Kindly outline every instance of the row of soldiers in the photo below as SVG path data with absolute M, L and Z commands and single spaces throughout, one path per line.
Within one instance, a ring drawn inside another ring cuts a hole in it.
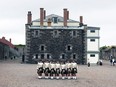
M 74 62 L 68 62 L 70 61 L 66 62 L 61 62 L 63 63 L 57 62 L 47 62 L 49 61 L 44 62 L 40 61 L 41 62 L 38 62 L 37 66 L 37 70 L 38 78 L 43 78 L 44 75 L 44 78 L 49 78 L 54 79 L 52 78 L 60 79 L 58 78 L 66 79 L 64 78 L 72 79 L 70 78 L 75 79 L 78 78 L 76 76 L 78 68 L 77 63 L 73 61 Z

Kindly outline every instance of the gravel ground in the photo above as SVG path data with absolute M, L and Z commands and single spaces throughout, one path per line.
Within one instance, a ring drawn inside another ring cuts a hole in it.
M 87 65 L 79 65 L 79 71 L 77 75 L 77 80 L 57 80 L 39 79 L 37 78 L 36 69 L 36 64 L 22 64 L 16 61 L 12 60 L 5 62 L 4 61 L 0 61 L 0 87 L 116 87 L 116 66 L 111 66 L 108 61 L 103 61 L 104 65 L 102 66 L 93 65 L 88 68 Z

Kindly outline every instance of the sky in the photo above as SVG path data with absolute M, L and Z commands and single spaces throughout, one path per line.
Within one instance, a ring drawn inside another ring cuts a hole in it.
M 2 38 L 4 36 L 8 41 L 11 37 L 13 45 L 14 44 L 25 44 L 25 25 L 27 22 L 27 15 L 28 11 L 31 11 L 32 13 L 32 19 L 34 20 L 39 18 L 40 16 L 40 8 L 44 8 L 46 11 L 46 15 L 52 14 L 56 14 L 62 16 L 63 16 L 63 9 L 66 8 L 69 10 L 69 15 L 71 20 L 72 19 L 78 21 L 79 21 L 79 16 L 83 16 L 83 20 L 85 25 L 86 23 L 89 27 L 90 26 L 100 27 L 100 47 L 103 46 L 107 46 L 116 45 L 116 38 L 115 40 L 116 34 L 116 0 L 2 0 L 0 3 L 0 38 Z

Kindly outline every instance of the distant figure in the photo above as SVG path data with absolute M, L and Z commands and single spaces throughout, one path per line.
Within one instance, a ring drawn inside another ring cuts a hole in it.
M 110 59 L 110 62 L 112 66 L 112 59 Z
M 112 62 L 113 67 L 115 64 L 114 65 L 115 59 L 113 57 Z
M 87 63 L 88 67 L 90 67 L 90 62 L 88 58 L 88 65 Z
M 22 63 L 26 62 L 25 61 L 25 57 L 26 56 L 22 55 Z
M 104 65 L 103 64 L 101 59 L 100 62 L 100 66 Z
M 113 59 L 111 54 L 110 58 L 110 62 L 112 66 L 112 59 Z
M 88 62 L 88 67 L 90 67 L 90 62 Z
M 5 60 L 7 60 L 7 56 L 5 56 Z
M 14 55 L 14 60 L 16 58 Z

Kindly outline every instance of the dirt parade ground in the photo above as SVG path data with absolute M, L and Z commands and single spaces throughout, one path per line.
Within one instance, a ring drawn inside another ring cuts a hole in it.
M 91 65 L 88 69 L 87 65 L 79 65 L 79 71 L 77 75 L 77 80 L 61 80 L 63 79 L 57 80 L 39 79 L 37 78 L 36 67 L 38 65 L 34 64 L 22 64 L 19 62 L 14 62 L 14 60 L 10 60 L 12 61 L 0 61 L 0 87 L 116 87 L 116 66 L 111 66 L 109 62 L 110 61 L 103 61 L 103 66 Z

